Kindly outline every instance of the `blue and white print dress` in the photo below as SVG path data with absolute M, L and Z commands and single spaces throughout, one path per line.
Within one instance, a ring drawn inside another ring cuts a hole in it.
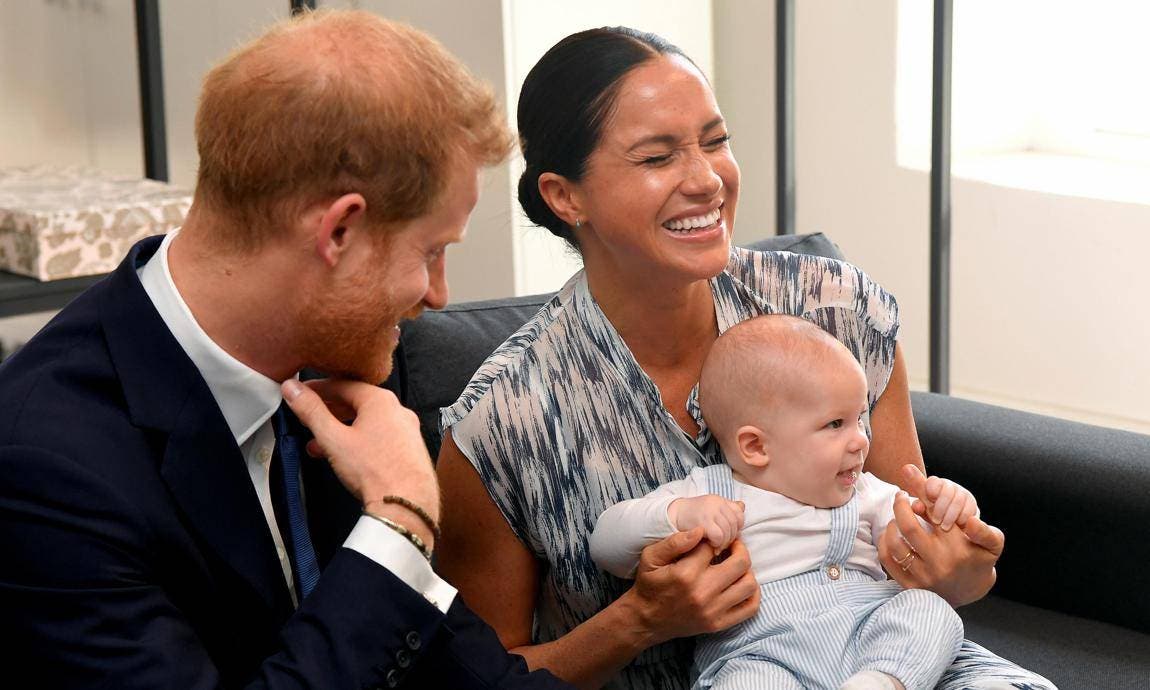
M 659 393 L 590 294 L 584 272 L 580 271 L 528 322 L 495 351 L 477 371 L 457 402 L 441 411 L 441 426 L 478 471 L 492 498 L 521 542 L 543 563 L 533 635 L 536 644 L 557 639 L 617 599 L 632 584 L 600 571 L 590 558 L 587 540 L 600 513 L 613 503 L 645 495 L 663 483 L 684 478 L 693 467 L 719 462 L 718 448 L 703 423 L 693 391 L 687 405 L 701 430 L 695 439 L 684 433 L 664 406 Z M 896 300 L 859 269 L 837 260 L 785 252 L 759 252 L 734 247 L 726 271 L 710 280 L 719 332 L 757 315 L 779 313 L 802 316 L 822 327 L 845 344 L 861 363 L 868 380 L 868 401 L 872 407 L 885 388 L 893 366 L 898 320 Z M 688 687 L 694 642 L 682 638 L 646 650 L 605 687 L 632 690 L 668 690 Z

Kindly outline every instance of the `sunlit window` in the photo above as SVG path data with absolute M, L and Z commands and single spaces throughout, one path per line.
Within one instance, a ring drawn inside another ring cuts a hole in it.
M 1150 3 L 1113 0 L 960 0 L 954 3 L 952 83 L 952 153 L 955 174 L 1004 184 L 1060 193 L 1150 203 L 1150 89 L 1145 88 L 1150 62 L 1150 43 L 1144 36 L 1150 21 Z M 930 167 L 930 134 L 932 3 L 927 0 L 900 0 L 896 99 L 898 162 L 907 168 L 926 169 Z

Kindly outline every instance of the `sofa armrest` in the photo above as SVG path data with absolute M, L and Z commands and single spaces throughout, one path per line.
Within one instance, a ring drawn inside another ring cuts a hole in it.
M 928 472 L 956 480 L 975 494 L 984 518 L 1007 533 L 1007 547 L 999 563 L 996 594 L 1017 601 L 1150 632 L 1150 451 L 1150 436 L 1082 424 L 934 394 L 912 393 L 914 415 Z

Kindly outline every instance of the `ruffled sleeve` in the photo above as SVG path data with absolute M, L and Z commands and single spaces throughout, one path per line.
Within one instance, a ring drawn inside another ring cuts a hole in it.
M 781 313 L 801 316 L 815 323 L 844 343 L 864 368 L 868 383 L 868 402 L 872 408 L 885 389 L 892 370 L 899 326 L 898 307 L 895 298 L 859 268 L 843 261 L 823 257 L 783 252 L 766 252 L 734 248 L 725 275 L 729 280 L 718 282 L 715 289 L 721 315 L 729 311 L 733 323 L 762 314 Z

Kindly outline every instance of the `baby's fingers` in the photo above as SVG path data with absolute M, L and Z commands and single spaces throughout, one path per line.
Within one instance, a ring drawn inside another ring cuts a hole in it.
M 925 495 L 919 497 L 933 502 L 937 501 L 945 485 L 945 480 L 937 476 L 929 476 L 924 483 L 924 491 Z
M 716 520 L 708 523 L 705 527 L 705 537 L 708 543 L 717 551 L 725 546 L 731 540 L 725 536 L 727 531 L 720 521 Z
M 944 531 L 949 530 L 957 521 L 959 517 L 973 501 L 969 495 L 965 490 L 959 489 L 942 519 L 940 526 Z
M 970 518 L 976 515 L 977 511 L 977 504 L 973 497 L 971 496 L 956 519 L 954 523 L 960 527 L 964 527 Z
M 939 480 L 941 483 L 941 488 L 937 497 L 930 511 L 930 521 L 936 525 L 942 525 L 947 514 L 955 499 L 956 489 L 956 485 L 952 482 L 945 480 Z M 944 529 L 949 529 L 950 525 L 946 525 Z

